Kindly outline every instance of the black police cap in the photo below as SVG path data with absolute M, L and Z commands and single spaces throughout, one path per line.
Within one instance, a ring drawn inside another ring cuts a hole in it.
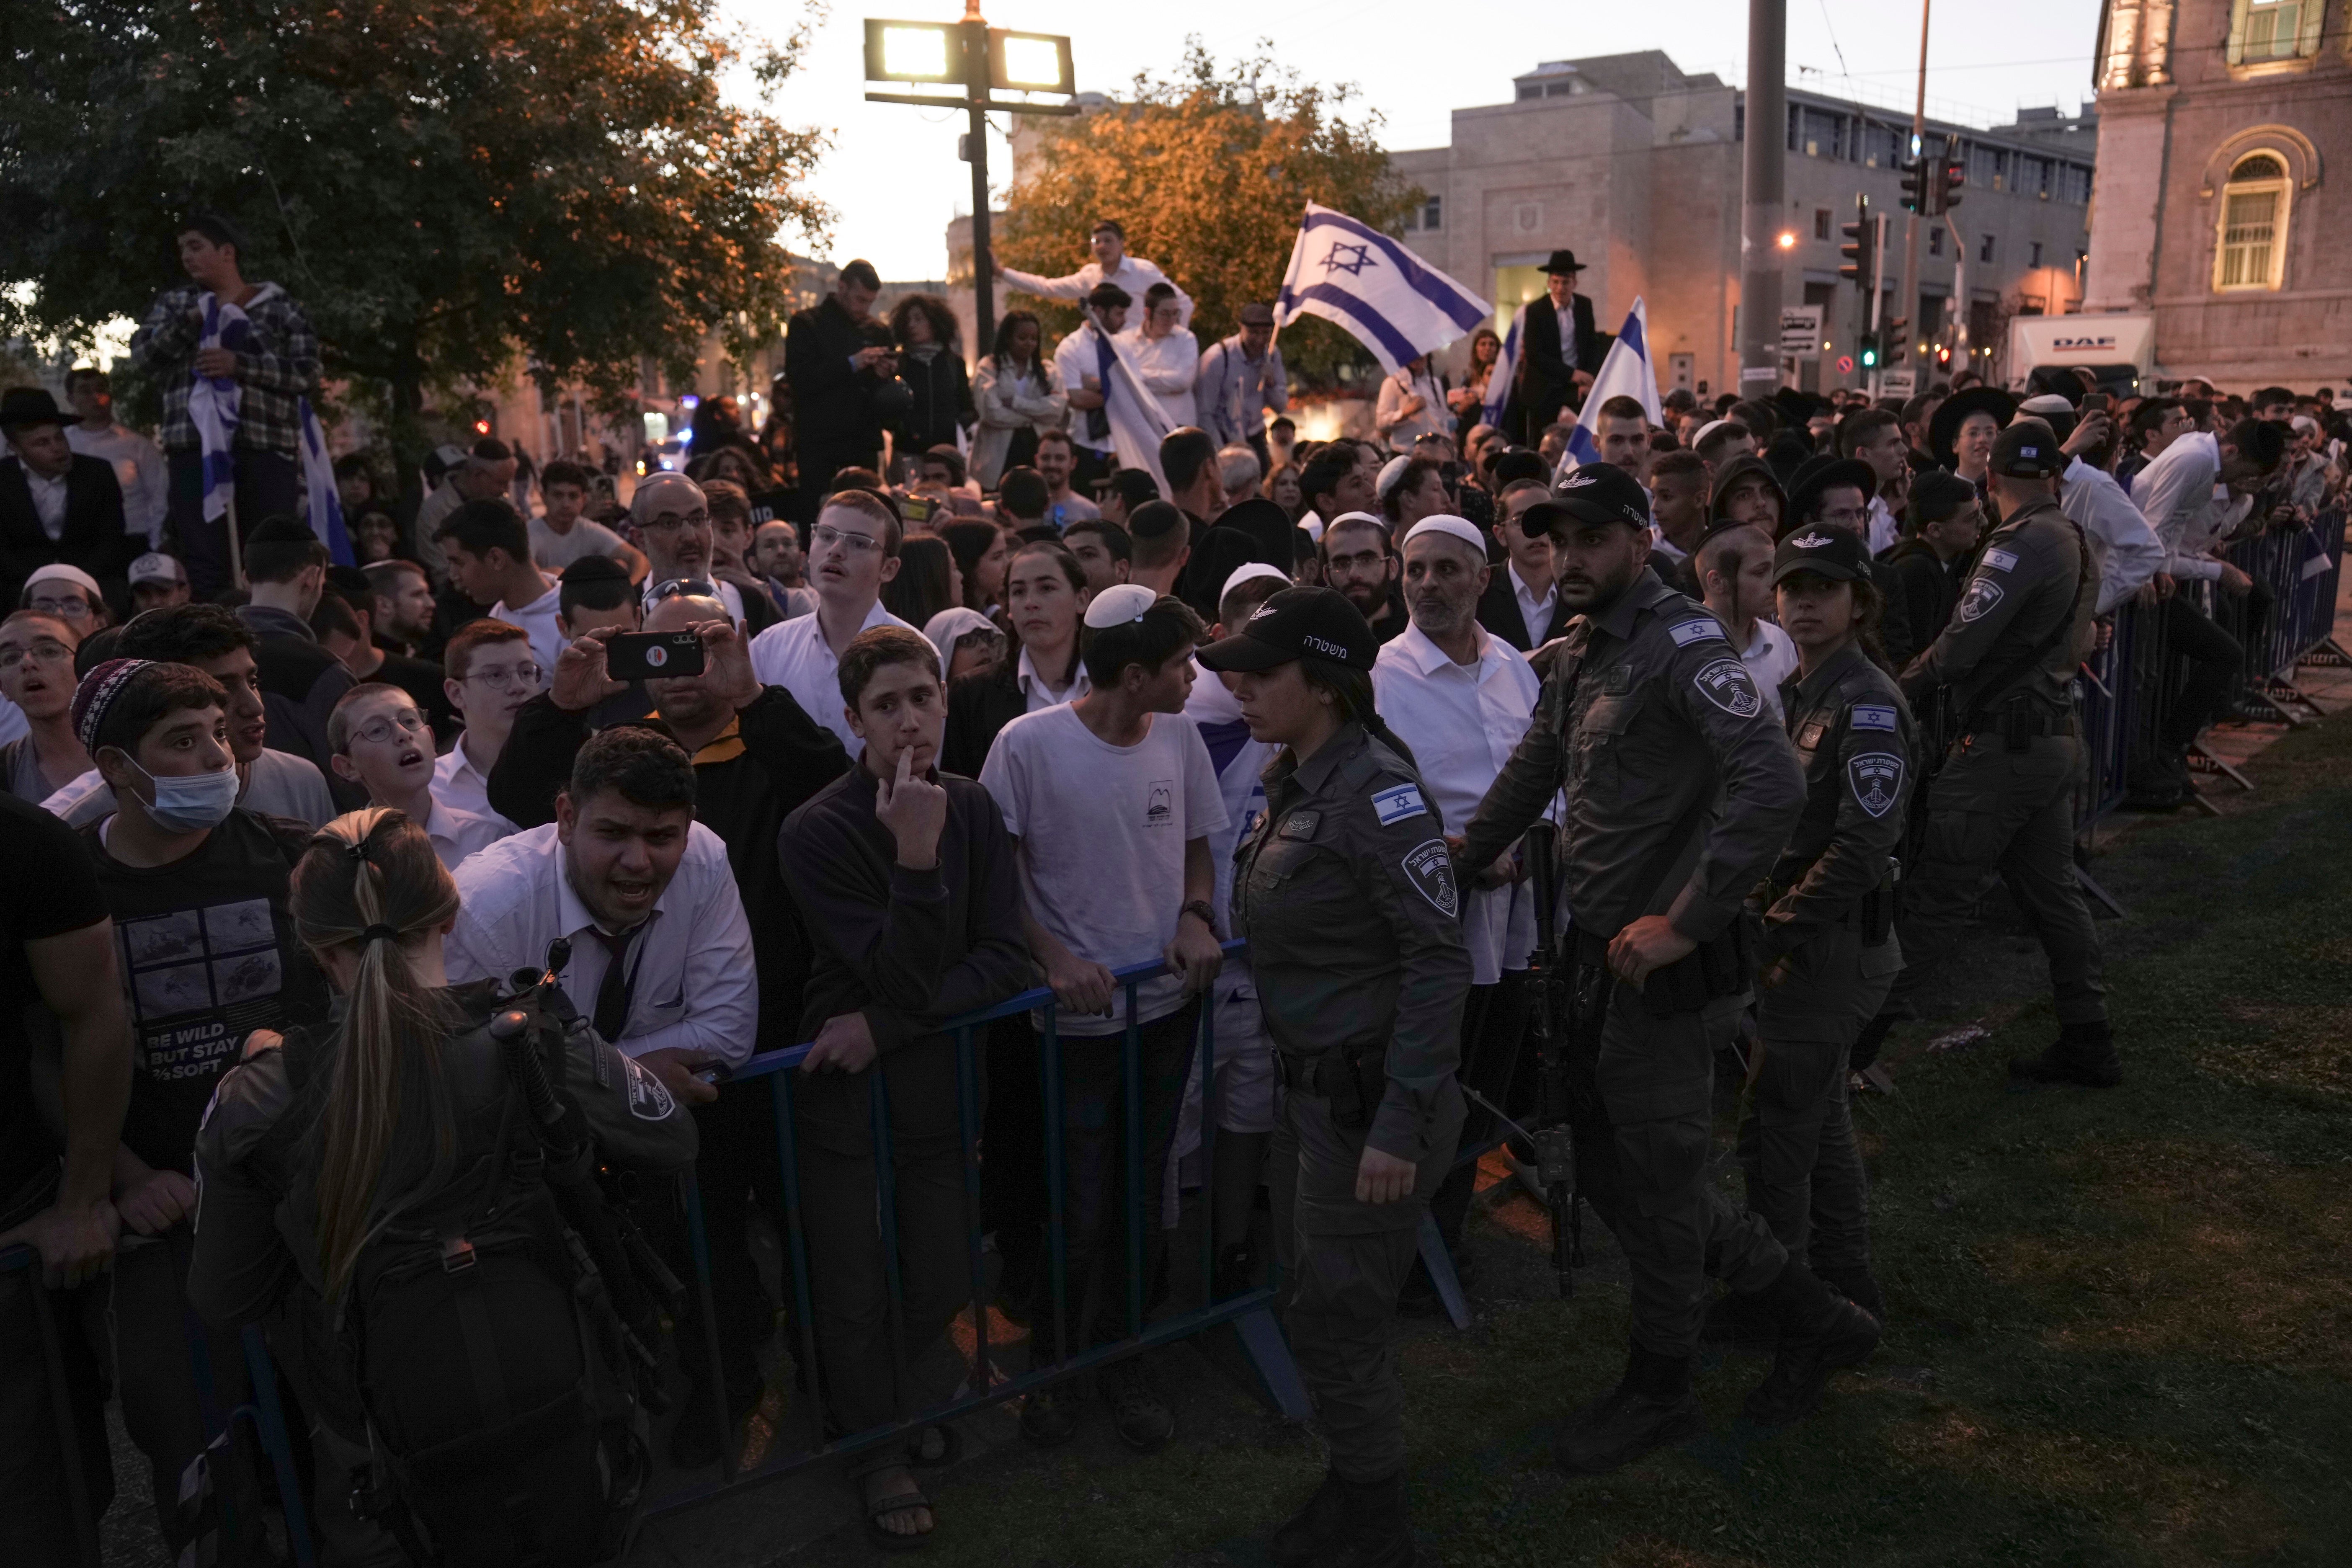
M 1349 668 L 1370 672 L 1381 646 L 1362 615 L 1339 593 L 1321 586 L 1297 586 L 1275 593 L 1251 615 L 1239 632 L 1199 649 L 1199 664 L 1213 671 L 1259 671 L 1307 657 L 1317 657 Z
M 1781 540 L 1775 552 L 1772 580 L 1776 584 L 1792 574 L 1809 572 L 1832 580 L 1861 581 L 1870 577 L 1871 556 L 1864 538 L 1851 530 L 1812 524 L 1796 529 Z
M 2011 478 L 2043 478 L 2062 473 L 2068 461 L 2060 449 L 2060 442 L 2052 427 L 2039 419 L 2026 418 L 2009 425 L 1997 435 L 1992 448 L 1990 465 L 1990 472 Z
M 1554 488 L 1550 500 L 1530 506 L 1520 517 L 1520 525 L 1529 538 L 1547 536 L 1564 521 L 1574 525 L 1619 523 L 1646 531 L 1652 523 L 1648 495 L 1640 483 L 1613 464 L 1585 462 L 1561 479 Z

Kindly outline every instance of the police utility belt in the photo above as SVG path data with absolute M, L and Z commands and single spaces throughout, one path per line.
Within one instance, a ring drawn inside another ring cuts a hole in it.
M 1891 933 L 1898 909 L 1897 871 L 1869 891 L 1850 900 L 1843 914 L 1825 922 L 1834 928 L 1860 932 L 1864 948 L 1882 945 Z M 1810 867 L 1797 868 L 1795 875 L 1785 879 L 1778 875 L 1767 879 L 1762 889 L 1761 908 L 1769 911 L 1797 887 Z
M 1328 1100 L 1333 1121 L 1343 1129 L 1366 1129 L 1384 1095 L 1387 1080 L 1383 1058 L 1368 1052 L 1350 1059 L 1336 1049 L 1311 1058 L 1276 1052 L 1279 1074 L 1284 1089 Z
M 1654 1016 L 1664 1017 L 1702 1010 L 1711 1003 L 1749 991 L 1754 971 L 1753 950 L 1747 919 L 1736 917 L 1717 934 L 1678 961 L 1651 972 L 1639 989 L 1643 1005 Z M 1576 982 L 1580 992 L 1582 973 L 1608 973 L 1608 950 L 1612 938 L 1580 929 L 1574 932 L 1574 963 L 1580 973 Z
M 1999 739 L 2010 752 L 2028 751 L 2033 739 L 2054 736 L 2073 736 L 2078 733 L 2077 721 L 2072 712 L 2054 712 L 2045 702 L 2022 690 L 2009 697 L 1989 713 L 1977 721 L 1958 738 L 1962 745 Z

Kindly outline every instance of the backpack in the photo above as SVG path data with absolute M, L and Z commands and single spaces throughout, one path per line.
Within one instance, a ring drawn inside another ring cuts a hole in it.
M 622 1324 L 588 1249 L 567 1220 L 548 1178 L 548 1156 L 520 1090 L 502 1068 L 502 1098 L 478 1117 L 461 1120 L 455 1173 L 440 1188 L 380 1226 L 362 1248 L 341 1298 L 331 1305 L 329 1353 L 341 1358 L 365 1411 L 371 1468 L 354 1476 L 353 1510 L 383 1525 L 418 1564 L 495 1564 L 501 1568 L 564 1568 L 616 1559 L 628 1545 L 651 1467 L 646 1415 Z M 324 1102 L 317 1045 L 307 1031 L 288 1037 L 286 1063 L 298 1101 Z M 317 1116 L 289 1115 L 281 1124 L 308 1128 Z M 312 1226 L 300 1224 L 299 1245 L 314 1246 Z M 488 1029 L 474 1030 L 485 1048 L 496 1048 Z

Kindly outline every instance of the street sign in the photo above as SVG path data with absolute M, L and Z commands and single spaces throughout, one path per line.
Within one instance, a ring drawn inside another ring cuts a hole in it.
M 1821 351 L 1823 307 L 1817 305 L 1784 306 L 1780 312 L 1780 353 L 1786 357 L 1816 357 Z
M 1851 374 L 1854 367 L 1854 363 L 1851 355 L 1840 355 L 1835 363 L 1837 371 L 1841 375 Z
M 1887 369 L 1882 376 L 1882 392 L 1885 396 L 1907 398 L 1914 395 L 1916 384 L 1916 374 L 1912 369 Z

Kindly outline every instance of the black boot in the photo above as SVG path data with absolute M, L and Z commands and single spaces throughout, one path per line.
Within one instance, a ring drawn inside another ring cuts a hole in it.
M 1255 1268 L 1255 1256 L 1250 1243 L 1246 1240 L 1224 1244 L 1217 1248 L 1213 1275 L 1213 1300 L 1223 1300 L 1245 1293 L 1252 1288 Z
M 1758 1306 L 1756 1296 L 1728 1293 L 1711 1303 L 1701 1328 L 1701 1341 L 1741 1351 L 1769 1352 L 1777 1348 L 1780 1337 L 1780 1322 Z
M 2012 1078 L 2040 1082 L 2070 1083 L 2096 1088 L 2115 1087 L 2122 1081 L 2122 1067 L 2106 1021 L 2063 1025 L 2058 1040 L 2038 1056 L 2011 1059 L 2008 1071 Z
M 1415 1541 L 1411 1530 L 1403 1474 L 1400 1472 L 1382 1480 L 1369 1483 L 1341 1482 L 1343 1519 L 1339 1530 L 1317 1561 L 1318 1568 L 1411 1568 L 1416 1559 Z
M 1282 1568 L 1301 1568 L 1322 1555 L 1348 1520 L 1348 1485 L 1334 1472 L 1329 1471 L 1301 1510 L 1278 1528 L 1269 1543 L 1269 1557 Z
M 1769 1285 L 1755 1294 L 1759 1303 L 1780 1325 L 1780 1347 L 1771 1371 L 1746 1400 L 1742 1412 L 1750 1422 L 1769 1429 L 1785 1426 L 1801 1419 L 1815 1407 L 1833 1372 L 1861 1363 L 1874 1351 L 1882 1334 L 1878 1321 L 1866 1311 L 1837 1294 L 1803 1265 L 1791 1259 Z
M 1844 1269 L 1823 1268 L 1818 1271 L 1818 1276 L 1825 1284 L 1867 1313 L 1884 1328 L 1888 1320 L 1881 1289 L 1866 1265 Z
M 1576 1413 L 1554 1444 L 1554 1460 L 1560 1468 L 1575 1474 L 1604 1474 L 1622 1468 L 1654 1449 L 1685 1440 L 1705 1429 L 1704 1413 L 1690 1384 L 1690 1358 L 1658 1354 L 1634 1345 L 1623 1380 L 1610 1394 Z

